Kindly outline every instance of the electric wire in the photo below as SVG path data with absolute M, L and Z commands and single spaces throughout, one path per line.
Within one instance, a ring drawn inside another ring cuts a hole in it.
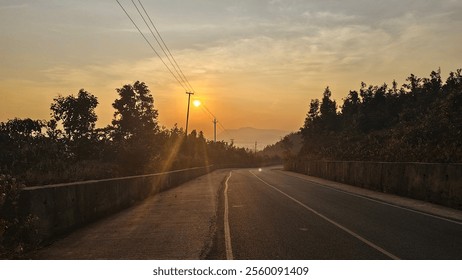
M 165 62 L 160 55 L 155 49 L 150 42 L 146 37 L 132 18 L 123 6 L 118 0 L 117 0 L 116 1 L 125 13 L 132 23 L 136 28 L 150 47 L 162 62 L 164 65 L 173 76 L 180 85 L 185 91 L 189 91 L 188 90 L 181 82 L 178 78 L 172 71 Z
M 174 57 L 170 50 L 163 39 L 160 33 L 156 27 L 141 1 L 142 0 L 138 0 L 138 1 L 153 27 L 163 44 L 165 48 L 173 60 L 178 69 L 186 82 L 191 89 L 194 94 L 195 91 L 194 89 L 187 78 L 184 74 L 181 68 Z
M 233 139 L 233 135 L 232 137 L 226 128 L 225 128 L 221 122 L 222 121 L 218 121 L 215 115 L 206 107 L 208 106 L 203 105 L 203 106 L 208 113 L 212 116 L 213 116 L 215 120 L 217 120 L 217 124 L 223 129 L 223 133 L 224 131 L 228 136 L 229 137 L 231 138 L 229 139 Z
M 134 0 L 130 0 L 136 9 L 138 13 L 144 22 L 146 26 L 149 30 L 152 36 L 155 40 L 168 60 L 179 78 L 188 90 L 189 91 L 193 92 L 193 88 L 190 85 L 188 86 L 189 83 L 186 82 L 186 78 L 180 68 L 179 71 L 172 60 L 173 56 L 168 54 L 167 53 L 163 46 L 157 37 L 154 33 L 151 27 L 136 4 Z M 149 15 L 142 5 L 140 1 L 138 1 L 141 5 L 142 8 L 148 19 L 150 19 Z M 157 30 L 154 25 L 151 19 L 150 21 L 152 25 L 153 24 L 154 28 Z

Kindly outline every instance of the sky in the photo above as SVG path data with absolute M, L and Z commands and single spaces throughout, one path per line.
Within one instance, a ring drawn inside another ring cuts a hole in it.
M 311 99 L 320 98 L 327 85 L 332 91 L 332 96 L 340 106 L 350 90 L 359 89 L 361 82 L 375 85 L 397 81 L 400 86 L 411 73 L 421 77 L 428 77 L 431 71 L 440 68 L 445 80 L 449 72 L 462 67 L 462 37 L 459 30 L 462 25 L 462 0 L 390 0 L 386 1 L 364 0 L 188 0 L 142 0 L 143 4 L 196 93 L 192 98 L 198 98 L 220 122 L 219 130 L 249 127 L 297 131 L 303 124 Z M 159 112 L 159 124 L 170 129 L 176 122 L 181 127 L 185 127 L 187 101 L 185 91 L 173 77 L 138 32 L 115 0 L 22 0 L 10 1 L 0 0 L 0 121 L 16 118 L 50 119 L 50 105 L 56 96 L 76 95 L 82 87 L 99 98 L 97 126 L 103 127 L 111 123 L 114 111 L 111 105 L 117 97 L 116 89 L 138 80 L 146 83 L 154 96 L 155 107 Z M 191 107 L 189 129 L 203 130 L 207 139 L 213 139 L 213 126 L 211 116 L 203 107 Z M 148 32 L 130 0 L 119 0 L 144 31 Z

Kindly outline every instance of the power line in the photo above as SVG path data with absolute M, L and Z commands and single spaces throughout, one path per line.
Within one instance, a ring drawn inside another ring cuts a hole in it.
M 173 57 L 168 55 L 163 46 L 157 37 L 154 33 L 147 21 L 134 1 L 135 0 L 131 0 L 132 3 L 140 16 L 149 30 L 151 34 L 156 41 L 158 45 L 161 49 L 162 51 L 169 61 L 174 70 L 178 76 L 181 80 L 183 85 L 187 88 L 188 88 L 188 91 L 193 91 L 193 88 L 189 85 L 189 89 L 187 84 L 190 84 L 185 81 L 185 79 L 184 75 L 180 68 L 179 71 L 177 68 L 170 57 L 174 58 Z M 143 9 L 147 17 L 150 19 L 149 15 L 140 1 L 138 1 Z M 153 25 L 156 30 L 157 30 L 154 25 Z M 150 20 L 152 24 L 152 20 Z
M 232 139 L 233 137 L 223 125 L 221 121 L 217 121 L 217 124 L 222 128 L 224 133 L 226 133 L 229 138 Z M 214 117 L 215 120 L 217 120 L 216 116 L 207 108 L 208 107 L 204 105 L 204 107 L 209 114 Z
M 123 6 L 118 0 L 116 0 L 116 1 L 125 13 L 130 20 L 147 43 L 154 52 L 157 55 L 164 65 L 173 76 L 180 85 L 185 91 L 189 91 L 188 90 L 181 82 L 178 78 L 172 71 L 165 62 L 146 37 L 135 22 Z
M 144 6 L 141 1 L 142 0 L 138 0 L 138 1 L 148 18 L 150 22 L 154 28 L 156 32 L 163 44 L 169 54 L 173 60 L 178 69 L 181 73 L 181 74 L 188 85 L 192 90 L 192 92 L 195 92 L 194 88 L 192 86 L 187 78 L 184 74 L 181 68 L 174 57 L 170 50 L 163 39 L 160 33 L 153 22 L 151 18 L 144 7 Z
M 224 133 L 226 133 L 229 138 L 232 139 L 233 137 L 223 125 L 220 121 L 218 121 L 217 117 L 210 111 L 206 105 L 202 103 L 200 106 L 207 114 L 208 112 L 209 117 L 213 122 L 216 127 L 216 124 L 218 124 L 222 129 Z

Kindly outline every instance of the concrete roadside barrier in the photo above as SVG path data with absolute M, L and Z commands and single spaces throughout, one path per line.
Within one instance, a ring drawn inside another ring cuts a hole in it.
M 22 190 L 19 201 L 21 212 L 26 215 L 31 214 L 38 217 L 38 234 L 41 241 L 63 234 L 88 223 L 117 212 L 162 191 L 179 185 L 185 182 L 205 174 L 213 170 L 213 166 L 205 166 L 162 173 L 98 180 L 41 186 L 27 187 Z
M 294 159 L 285 163 L 285 169 L 291 171 L 338 182 L 373 190 L 412 198 L 426 201 L 458 209 L 462 209 L 462 164 L 423 163 L 401 162 L 370 162 L 348 161 L 306 161 L 299 159 Z

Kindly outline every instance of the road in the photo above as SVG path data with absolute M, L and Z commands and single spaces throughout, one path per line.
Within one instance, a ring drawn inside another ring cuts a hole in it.
M 379 193 L 294 173 L 283 171 L 279 168 L 265 168 L 261 170 L 254 169 L 218 170 L 148 199 L 142 203 L 59 238 L 47 246 L 29 255 L 30 259 L 321 259 L 462 259 L 462 212 L 417 201 Z
M 243 259 L 462 259 L 462 223 L 408 209 L 365 197 L 360 194 L 347 192 L 313 182 L 306 176 L 295 176 L 291 173 L 273 169 L 260 170 L 234 170 L 227 182 L 227 190 L 225 196 L 228 205 L 227 220 L 229 225 L 228 244 L 228 258 Z

